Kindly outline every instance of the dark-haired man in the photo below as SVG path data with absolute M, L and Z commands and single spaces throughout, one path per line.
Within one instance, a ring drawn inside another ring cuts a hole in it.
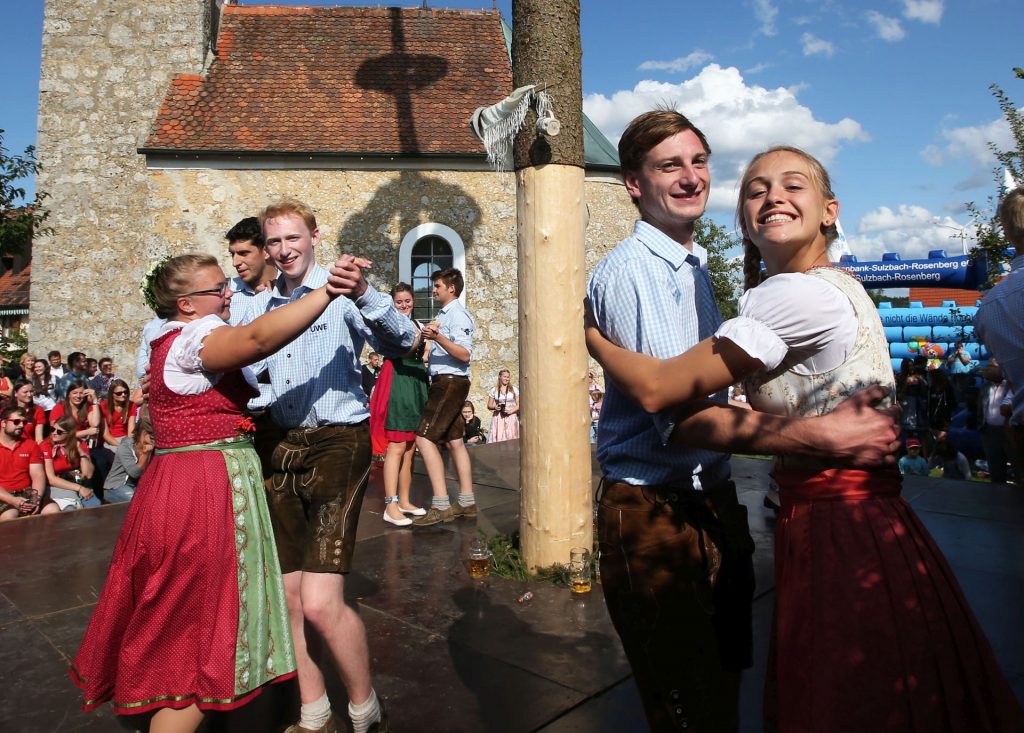
M 724 393 L 688 410 L 649 415 L 608 381 L 599 427 L 597 455 L 604 477 L 598 503 L 602 586 L 609 612 L 632 667 L 651 730 L 733 731 L 737 729 L 740 672 L 751 665 L 752 552 L 745 507 L 738 502 L 726 451 L 844 456 L 864 465 L 895 462 L 896 433 L 891 413 L 856 409 L 881 401 L 884 391 L 876 387 L 848 400 L 849 406 L 820 419 L 789 419 L 729 406 Z M 714 334 L 721 320 L 707 272 L 707 251 L 694 241 L 694 222 L 703 215 L 710 191 L 710 148 L 702 132 L 675 110 L 657 110 L 634 118 L 619 141 L 619 155 L 625 186 L 641 216 L 632 233 L 596 266 L 587 290 L 598 325 L 608 337 L 627 348 L 662 358 L 675 356 Z
M 69 353 L 67 366 L 67 370 L 61 378 L 55 381 L 54 394 L 54 399 L 59 402 L 63 400 L 67 393 L 69 384 L 76 380 L 82 380 L 88 382 L 85 372 L 87 357 L 83 352 L 76 352 Z
M 56 504 L 43 499 L 46 488 L 46 481 L 42 454 L 34 440 L 24 437 L 25 415 L 23 409 L 11 406 L 4 409 L 0 416 L 0 521 L 12 520 L 24 516 L 59 512 Z
M 228 250 L 238 277 L 232 278 L 232 288 L 235 294 L 232 300 L 229 322 L 232 326 L 249 320 L 244 317 L 253 296 L 272 285 L 278 273 L 270 261 L 266 252 L 262 230 L 257 217 L 248 217 L 239 221 L 226 233 L 225 238 L 228 242 Z
M 476 324 L 459 299 L 464 287 L 463 275 L 457 268 L 449 268 L 432 274 L 434 301 L 441 306 L 434 320 L 423 328 L 423 337 L 431 343 L 428 367 L 431 379 L 428 397 L 416 435 L 416 442 L 429 477 L 433 492 L 432 505 L 425 515 L 413 520 L 414 526 L 426 526 L 449 521 L 461 516 L 475 517 L 477 513 L 474 497 L 470 457 L 464 443 L 465 423 L 461 413 L 470 388 L 469 369 L 472 352 L 472 337 Z M 445 477 L 443 460 L 438 445 L 447 444 L 458 478 L 460 490 L 457 502 L 453 505 L 449 496 Z

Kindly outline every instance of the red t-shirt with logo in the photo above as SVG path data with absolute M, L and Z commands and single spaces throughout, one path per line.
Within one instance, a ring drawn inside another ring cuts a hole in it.
M 33 405 L 27 408 L 22 408 L 26 421 L 24 428 L 24 436 L 34 436 L 35 432 L 35 426 L 41 424 L 46 425 L 46 417 L 45 412 L 41 407 Z
M 42 465 L 43 459 L 39 446 L 31 439 L 22 439 L 15 444 L 13 448 L 8 448 L 0 442 L 0 487 L 8 491 L 18 491 L 32 486 L 32 481 L 29 471 L 30 465 L 37 464 Z

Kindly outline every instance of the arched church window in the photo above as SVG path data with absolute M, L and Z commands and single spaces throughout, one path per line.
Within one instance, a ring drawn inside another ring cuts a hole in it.
M 465 251 L 462 239 L 452 228 L 440 224 L 428 223 L 416 227 L 405 235 L 399 249 L 399 279 L 412 285 L 414 293 L 414 308 L 413 317 L 421 321 L 430 321 L 438 311 L 432 296 L 432 275 L 439 270 L 455 267 L 461 270 L 465 279 Z M 464 290 L 459 299 L 464 303 L 466 294 Z

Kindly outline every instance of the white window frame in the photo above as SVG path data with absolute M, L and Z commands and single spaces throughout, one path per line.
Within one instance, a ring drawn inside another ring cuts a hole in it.
M 447 241 L 452 250 L 453 266 L 462 272 L 466 285 L 458 298 L 464 307 L 469 286 L 465 260 L 465 248 L 463 240 L 455 230 L 443 224 L 429 222 L 417 226 L 412 229 L 403 237 L 399 250 L 399 281 L 408 283 L 412 283 L 412 273 L 411 256 L 414 245 L 421 239 L 428 236 L 437 236 Z

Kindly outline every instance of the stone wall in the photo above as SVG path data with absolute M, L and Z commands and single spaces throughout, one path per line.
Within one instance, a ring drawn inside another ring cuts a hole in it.
M 30 348 L 40 354 L 51 348 L 113 356 L 121 375 L 130 375 L 141 327 L 152 315 L 138 294 L 138 285 L 150 264 L 162 255 L 201 250 L 218 256 L 231 276 L 223 234 L 234 222 L 284 194 L 307 200 L 318 212 L 325 243 L 318 256 L 327 264 L 343 249 L 373 258 L 372 283 L 388 289 L 398 278 L 398 249 L 404 235 L 419 223 L 436 222 L 458 231 L 466 247 L 467 303 L 478 325 L 472 397 L 482 413 L 486 394 L 501 367 L 509 367 L 518 385 L 516 222 L 514 177 L 511 173 L 411 170 L 249 170 L 150 168 L 137 150 L 144 140 L 174 73 L 201 73 L 208 48 L 211 0 L 46 0 L 41 79 L 38 150 L 43 168 L 36 185 L 48 193 L 53 235 L 36 241 L 34 250 Z M 636 214 L 622 185 L 608 175 L 588 179 L 587 270 L 629 230 Z
M 403 237 L 414 227 L 429 222 L 446 225 L 460 234 L 466 249 L 466 304 L 476 321 L 472 399 L 481 409 L 501 367 L 510 368 L 518 385 L 518 319 L 514 175 L 487 171 L 245 170 L 153 169 L 149 177 L 151 235 L 160 240 L 168 253 L 202 250 L 219 258 L 228 274 L 232 274 L 223 234 L 236 220 L 255 214 L 261 206 L 287 194 L 305 201 L 315 209 L 322 236 L 318 260 L 326 266 L 344 251 L 370 258 L 375 263 L 368 277 L 374 286 L 386 291 L 398 280 L 398 252 Z M 587 270 L 631 229 L 635 212 L 622 185 L 605 179 L 586 183 L 591 214 L 587 234 Z
M 152 232 L 146 164 L 135 150 L 144 141 L 170 81 L 176 72 L 201 72 L 208 46 L 211 0 L 45 0 L 37 148 L 42 170 L 37 178 L 37 189 L 48 192 L 52 236 L 39 238 L 34 246 L 30 349 L 38 353 L 51 348 L 115 355 L 122 375 L 131 371 L 131 344 L 138 339 L 139 325 L 151 317 L 138 296 L 137 285 L 148 264 L 162 249 L 162 241 Z

